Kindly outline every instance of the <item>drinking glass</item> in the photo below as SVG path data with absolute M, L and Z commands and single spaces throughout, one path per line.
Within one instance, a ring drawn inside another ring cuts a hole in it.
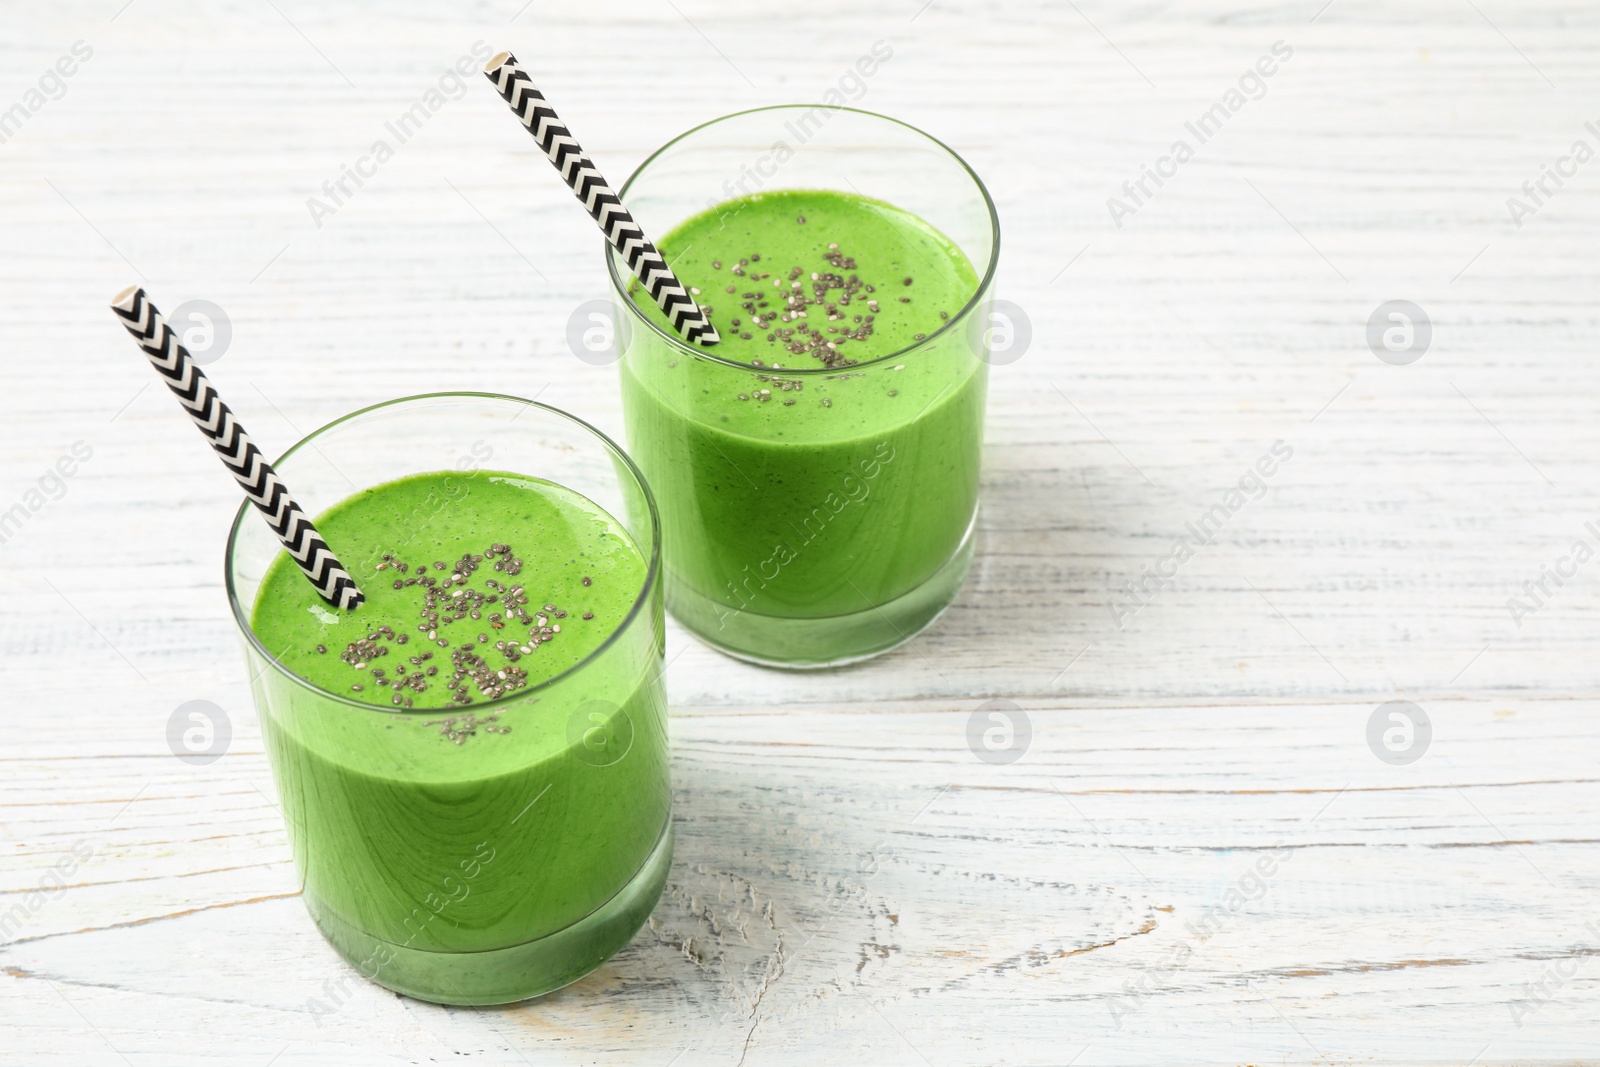
M 691 130 L 659 149 L 636 170 L 619 193 L 647 234 L 660 235 L 738 196 L 782 190 L 828 191 L 866 196 L 916 215 L 966 255 L 979 282 L 967 303 L 924 340 L 850 366 L 766 367 L 732 360 L 682 341 L 635 305 L 636 284 L 616 250 L 608 250 L 628 443 L 655 492 L 662 517 L 668 610 L 694 634 L 725 653 L 764 665 L 791 668 L 829 667 L 875 656 L 908 640 L 947 608 L 968 572 L 974 545 L 987 377 L 991 291 L 999 245 L 998 216 L 981 180 L 949 147 L 907 124 L 859 110 L 793 105 L 735 113 Z M 838 415 L 831 426 L 796 434 L 777 418 L 731 426 L 706 403 L 707 396 L 828 404 Z
M 645 921 L 662 891 L 672 853 L 658 517 L 650 489 L 625 453 L 597 430 L 558 409 L 503 395 L 452 393 L 410 397 L 363 409 L 319 429 L 291 448 L 275 467 L 311 516 L 362 490 L 420 473 L 451 472 L 437 506 L 449 507 L 468 496 L 485 468 L 539 478 L 577 492 L 622 524 L 648 568 L 626 619 L 591 655 L 554 677 L 467 708 L 395 710 L 357 702 L 292 674 L 256 634 L 250 620 L 264 575 L 283 547 L 246 504 L 228 534 L 226 584 L 306 906 L 327 940 L 366 977 L 392 990 L 440 1004 L 493 1004 L 537 996 L 582 977 L 618 951 Z M 441 720 L 466 711 L 495 718 L 511 732 L 475 736 L 440 759 Z M 375 581 L 375 559 L 345 559 L 357 581 Z M 505 540 L 517 541 L 516 522 L 508 516 Z

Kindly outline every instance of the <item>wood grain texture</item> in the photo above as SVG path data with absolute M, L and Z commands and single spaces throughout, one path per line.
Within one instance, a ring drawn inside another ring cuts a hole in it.
M 702 1 L 360 6 L 100 0 L 1 7 L 0 115 L 80 39 L 94 55 L 0 146 L 0 325 L 8 370 L 0 428 L 0 512 L 20 501 L 77 441 L 94 455 L 0 545 L 0 912 L 37 901 L 0 946 L 0 1064 L 393 1064 L 420 1062 L 715 1064 L 1578 1063 L 1600 1058 L 1599 774 L 1600 601 L 1588 561 L 1518 620 L 1506 603 L 1599 534 L 1595 337 L 1600 162 L 1585 163 L 1517 226 L 1506 202 L 1581 139 L 1598 150 L 1600 15 L 1577 3 L 935 3 L 822 1 L 783 14 Z M 606 295 L 599 234 L 476 75 L 320 227 L 306 206 L 479 40 L 522 55 L 603 170 L 619 180 L 668 136 L 742 106 L 820 100 L 877 39 L 895 49 L 858 101 L 952 143 L 989 183 L 1003 218 L 999 295 L 1026 311 L 1032 344 L 992 376 L 978 566 L 954 607 L 916 643 L 861 668 L 802 677 L 749 669 L 670 632 L 678 859 L 651 927 L 598 973 L 555 996 L 494 1012 L 433 1008 L 364 985 L 319 939 L 302 907 L 221 588 L 222 540 L 238 496 L 105 309 L 113 292 L 139 280 L 164 307 L 203 297 L 228 309 L 234 343 L 207 371 L 268 455 L 344 411 L 396 395 L 459 387 L 535 395 L 621 434 L 614 370 L 580 363 L 564 340 L 573 308 Z M 1293 56 L 1119 228 L 1106 207 L 1280 40 Z M 1294 456 L 1135 613 L 1124 593 L 1280 439 Z M 193 768 L 167 751 L 166 718 L 186 699 L 212 699 L 229 712 L 235 740 L 219 763 Z M 1421 761 L 1392 768 L 1367 750 L 1367 716 L 1394 696 L 1421 702 L 1436 730 Z M 968 717 L 989 698 L 1014 699 L 1032 717 L 1032 747 L 1010 766 L 984 765 L 967 748 Z M 1430 349 L 1409 367 L 1381 363 L 1366 344 L 1368 316 L 1395 298 L 1420 304 L 1434 327 Z M 64 892 L 29 896 L 73 846 L 92 851 Z

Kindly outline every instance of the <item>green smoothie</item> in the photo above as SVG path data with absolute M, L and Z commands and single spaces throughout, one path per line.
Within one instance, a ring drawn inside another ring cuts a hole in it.
M 616 926 L 589 937 L 582 925 L 660 853 L 669 809 L 665 702 L 659 680 L 659 600 L 647 596 L 647 564 L 622 524 L 587 499 L 552 483 L 504 472 L 438 473 L 412 476 L 358 492 L 315 520 L 360 584 L 367 602 L 350 613 L 331 610 L 283 553 L 261 580 L 251 630 L 289 674 L 262 669 L 253 684 L 308 907 L 332 942 L 370 978 L 429 999 L 464 1004 L 530 996 L 528 963 L 516 948 L 560 932 L 578 941 L 572 958 L 535 984 L 549 989 L 585 972 L 618 947 Z M 623 942 L 648 913 L 654 894 L 624 921 Z M 481 954 L 463 978 L 460 953 Z
M 735 199 L 689 219 L 659 241 L 663 252 L 717 327 L 723 341 L 700 357 L 676 349 L 640 327 L 626 346 L 622 380 L 630 450 L 646 473 L 660 503 L 672 610 L 704 637 L 740 652 L 736 631 L 761 619 L 824 620 L 870 612 L 920 587 L 951 560 L 969 530 L 976 507 L 986 376 L 958 318 L 979 287 L 972 265 L 954 244 L 915 215 L 861 196 L 827 191 L 783 191 Z M 820 663 L 850 655 L 861 633 L 845 628 L 832 643 L 824 627 L 805 636 L 791 658 Z M 629 293 L 640 313 L 670 335 L 666 318 L 634 285 Z M 759 659 L 791 659 L 781 648 L 768 655 L 746 646 Z

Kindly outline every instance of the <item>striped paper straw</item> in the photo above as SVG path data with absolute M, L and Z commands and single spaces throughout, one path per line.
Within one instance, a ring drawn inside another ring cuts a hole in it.
M 131 286 L 116 297 L 111 306 L 123 323 L 240 485 L 321 596 L 337 608 L 352 609 L 363 603 L 364 596 L 283 484 L 160 313 L 149 300 L 143 287 Z
M 717 344 L 721 338 L 690 294 L 602 176 L 510 52 L 501 52 L 489 60 L 483 71 L 548 156 L 560 174 L 597 223 L 604 234 L 667 317 L 675 330 L 690 343 L 706 346 Z

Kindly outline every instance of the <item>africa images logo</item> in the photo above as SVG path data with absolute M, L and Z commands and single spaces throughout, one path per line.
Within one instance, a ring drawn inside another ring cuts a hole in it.
M 1237 79 L 1236 86 L 1225 91 L 1220 98 L 1194 120 L 1183 125 L 1193 142 L 1182 136 L 1172 144 L 1168 153 L 1157 159 L 1154 165 L 1142 165 L 1139 177 L 1123 182 L 1122 193 L 1126 199 L 1115 196 L 1107 198 L 1107 208 L 1111 219 L 1118 229 L 1122 228 L 1124 218 L 1135 214 L 1152 199 L 1167 180 L 1175 178 L 1181 166 L 1194 158 L 1198 148 L 1216 136 L 1227 122 L 1250 102 L 1260 100 L 1268 94 L 1268 80 L 1279 71 L 1279 64 L 1288 61 L 1294 54 L 1294 49 L 1284 41 L 1279 40 Z

